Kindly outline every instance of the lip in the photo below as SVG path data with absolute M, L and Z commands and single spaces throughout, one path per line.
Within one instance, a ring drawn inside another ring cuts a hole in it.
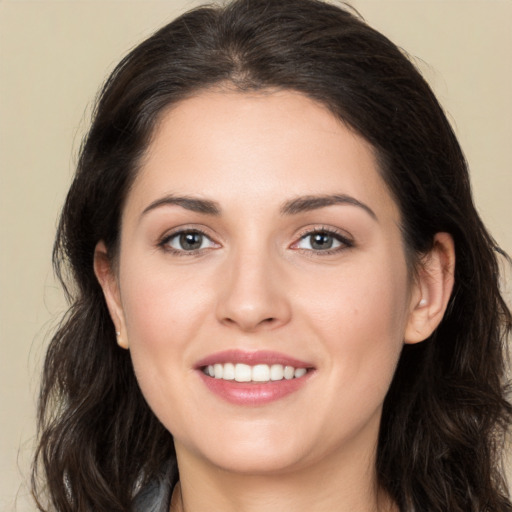
M 269 364 L 267 365 L 278 364 L 292 366 L 296 368 L 313 368 L 312 364 L 286 355 L 281 353 L 270 351 L 253 351 L 255 352 L 243 351 L 234 349 L 220 352 L 210 355 L 199 361 L 196 365 L 196 369 L 201 369 L 209 365 L 231 363 L 235 364 L 240 363 L 251 365 L 262 364 Z
M 229 350 L 210 355 L 199 361 L 196 366 L 196 371 L 208 390 L 227 402 L 239 406 L 262 406 L 276 401 L 298 391 L 307 384 L 314 372 L 314 368 L 311 364 L 277 352 L 265 351 L 248 352 L 237 350 Z M 261 364 L 278 364 L 292 366 L 296 368 L 305 368 L 309 370 L 304 376 L 288 380 L 272 381 L 263 383 L 255 382 L 239 382 L 213 378 L 202 372 L 205 366 L 217 364 L 223 364 L 230 362 L 235 364 L 240 363 L 252 365 Z

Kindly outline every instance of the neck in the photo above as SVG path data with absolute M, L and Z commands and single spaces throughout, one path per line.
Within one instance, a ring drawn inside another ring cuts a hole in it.
M 339 465 L 339 457 L 334 457 L 330 460 L 325 459 L 314 467 L 310 466 L 284 472 L 276 472 L 266 475 L 231 472 L 188 457 L 183 460 L 178 457 L 180 472 L 180 483 L 173 497 L 171 512 L 200 512 L 206 510 L 214 510 L 220 512 L 281 512 L 286 509 L 296 512 L 354 512 L 394 512 L 398 510 L 387 495 L 378 486 L 375 471 L 375 453 L 359 453 L 357 458 L 347 457 L 347 464 Z

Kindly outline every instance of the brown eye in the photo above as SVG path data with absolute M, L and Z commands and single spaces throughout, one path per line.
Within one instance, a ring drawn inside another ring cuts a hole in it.
M 195 250 L 200 249 L 203 241 L 203 235 L 200 233 L 194 232 L 196 233 L 184 233 L 180 235 L 178 239 L 179 241 L 180 248 L 184 250 Z

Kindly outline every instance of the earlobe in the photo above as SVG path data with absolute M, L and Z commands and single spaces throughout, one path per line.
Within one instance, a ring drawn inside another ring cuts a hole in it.
M 433 246 L 430 252 L 425 255 L 418 270 L 415 290 L 412 296 L 410 312 L 404 338 L 405 342 L 411 344 L 420 342 L 428 338 L 434 331 L 440 323 L 445 313 L 453 289 L 455 265 L 455 250 L 452 237 L 447 233 L 437 233 L 434 238 Z
M 111 318 L 115 328 L 117 342 L 120 347 L 127 349 L 129 348 L 126 331 L 123 308 L 122 307 L 118 280 L 112 267 L 112 262 L 105 245 L 101 240 L 96 246 L 94 254 L 94 272 L 102 289 Z

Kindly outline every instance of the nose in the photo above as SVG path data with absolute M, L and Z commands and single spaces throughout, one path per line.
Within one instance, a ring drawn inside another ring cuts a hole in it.
M 291 308 L 285 274 L 270 254 L 253 253 L 240 253 L 226 264 L 227 268 L 221 279 L 221 283 L 216 312 L 218 320 L 225 325 L 234 326 L 245 332 L 252 332 L 264 329 L 273 329 L 288 323 L 291 317 Z

